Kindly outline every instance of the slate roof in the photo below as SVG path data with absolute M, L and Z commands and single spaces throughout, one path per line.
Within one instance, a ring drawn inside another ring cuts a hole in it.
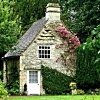
M 36 36 L 42 29 L 46 23 L 47 21 L 45 18 L 45 17 L 33 23 L 32 25 L 26 32 L 19 40 L 16 46 L 12 47 L 12 50 L 8 51 L 4 56 L 4 58 L 11 57 L 20 56 L 22 52 L 26 50 L 26 49 L 34 39 Z

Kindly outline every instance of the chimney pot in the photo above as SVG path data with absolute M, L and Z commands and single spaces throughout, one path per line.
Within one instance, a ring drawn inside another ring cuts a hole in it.
M 47 3 L 46 12 L 46 19 L 50 21 L 56 20 L 60 20 L 60 7 L 58 3 L 49 3 L 48 5 Z

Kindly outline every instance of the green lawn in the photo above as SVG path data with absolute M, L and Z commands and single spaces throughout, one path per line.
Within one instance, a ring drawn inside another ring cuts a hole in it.
M 100 95 L 80 95 L 76 96 L 13 96 L 8 99 L 10 100 L 100 100 Z

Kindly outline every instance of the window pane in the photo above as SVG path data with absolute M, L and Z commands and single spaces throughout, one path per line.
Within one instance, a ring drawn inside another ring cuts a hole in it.
M 41 54 L 41 50 L 39 50 L 39 54 Z
M 47 50 L 45 50 L 45 54 L 47 54 Z
M 41 58 L 44 58 L 44 55 L 41 55 Z
M 48 58 L 47 54 L 46 56 L 45 54 L 45 58 Z
M 41 58 L 41 55 L 39 53 L 39 58 Z
M 48 58 L 50 58 L 50 55 L 48 55 Z
M 39 58 L 50 58 L 50 46 L 39 46 L 39 48 L 38 52 Z M 48 55 L 49 55 L 49 56 L 48 57 Z
M 39 49 L 41 49 L 41 46 L 39 46 Z
M 48 50 L 48 54 L 50 54 L 50 50 Z
M 45 50 L 46 49 L 49 47 L 45 46 Z
M 44 50 L 42 50 L 42 54 L 44 54 Z
M 42 46 L 42 49 L 44 49 L 44 46 Z

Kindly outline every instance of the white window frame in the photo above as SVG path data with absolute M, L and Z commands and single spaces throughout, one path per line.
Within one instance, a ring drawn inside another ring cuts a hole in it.
M 38 49 L 38 59 L 49 59 L 51 58 L 51 50 L 51 46 L 49 45 L 40 45 L 39 44 Z M 44 54 L 46 53 L 42 54 L 41 55 L 41 56 L 44 55 L 44 57 L 43 58 L 41 57 L 39 57 L 40 56 L 39 51 L 40 50 L 42 51 L 43 49 L 43 51 L 48 50 L 50 50 L 50 54 L 48 53 Z M 50 56 L 50 57 L 48 57 L 46 58 L 45 55 L 49 56 L 48 55 Z M 46 50 L 45 48 L 46 46 L 47 48 Z M 44 49 L 42 47 L 44 46 Z M 40 47 L 40 46 L 41 46 L 41 50 Z M 48 48 L 49 46 L 49 49 Z

